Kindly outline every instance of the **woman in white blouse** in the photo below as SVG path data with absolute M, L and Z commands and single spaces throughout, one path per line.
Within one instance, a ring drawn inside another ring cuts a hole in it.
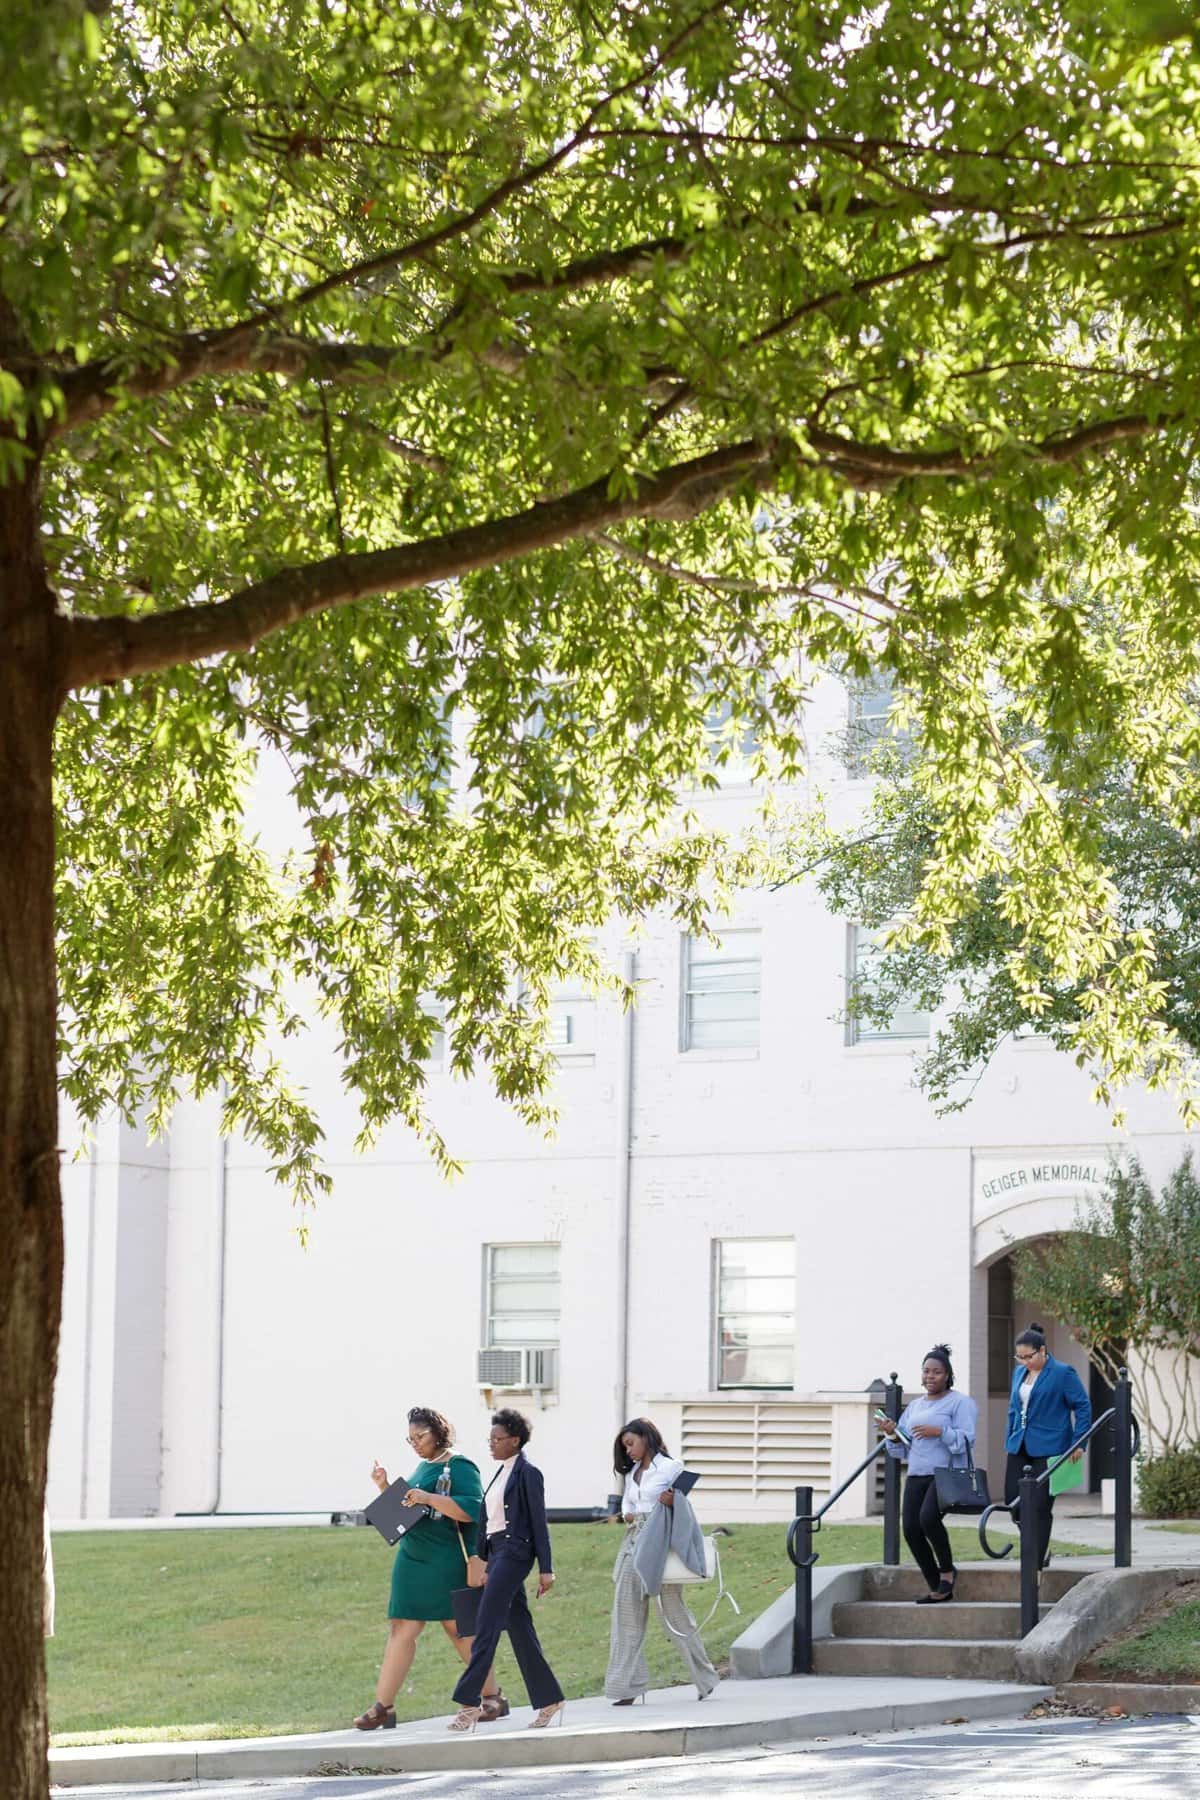
M 605 1684 L 605 1695 L 616 1705 L 629 1705 L 644 1696 L 651 1682 L 643 1648 L 650 1602 L 633 1565 L 637 1536 L 656 1506 L 674 1504 L 673 1485 L 685 1465 L 671 1457 L 655 1424 L 640 1417 L 629 1422 L 618 1435 L 614 1445 L 614 1471 L 624 1482 L 621 1516 L 627 1528 L 613 1569 L 614 1591 L 609 1662 Z M 676 1644 L 702 1700 L 715 1689 L 720 1680 L 706 1653 L 695 1622 L 684 1601 L 680 1584 L 675 1583 L 662 1586 L 660 1597 L 662 1615 L 672 1641 Z

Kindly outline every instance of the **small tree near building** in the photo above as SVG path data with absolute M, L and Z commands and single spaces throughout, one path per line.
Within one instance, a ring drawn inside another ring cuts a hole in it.
M 1013 1257 L 1016 1292 L 1065 1323 L 1110 1387 L 1123 1363 L 1128 1367 L 1145 1446 L 1152 1460 L 1186 1452 L 1200 1436 L 1200 1186 L 1189 1151 L 1156 1195 L 1139 1162 L 1112 1166 L 1102 1197 L 1077 1208 L 1074 1230 L 1050 1241 L 1018 1249 Z

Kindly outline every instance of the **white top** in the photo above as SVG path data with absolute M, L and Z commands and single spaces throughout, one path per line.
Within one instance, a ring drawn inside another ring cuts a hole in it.
M 1029 1401 L 1033 1386 L 1040 1371 L 1029 1371 L 1018 1390 L 1021 1409 L 1021 1426 L 1023 1430 L 1026 1424 Z
M 654 1457 L 649 1466 L 643 1469 L 638 1464 L 626 1477 L 622 1509 L 624 1515 L 643 1515 L 652 1512 L 662 1493 L 672 1486 L 684 1467 L 683 1462 L 660 1453 Z M 640 1474 L 641 1480 L 635 1479 Z
M 494 1479 L 486 1494 L 486 1531 L 488 1536 L 506 1531 L 507 1526 L 504 1508 L 504 1494 L 518 1453 L 500 1463 L 500 1471 Z

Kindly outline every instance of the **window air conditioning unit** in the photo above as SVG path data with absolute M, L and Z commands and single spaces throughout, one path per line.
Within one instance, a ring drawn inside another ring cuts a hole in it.
M 477 1385 L 483 1388 L 525 1391 L 555 1387 L 557 1378 L 557 1347 L 480 1348 L 477 1357 Z

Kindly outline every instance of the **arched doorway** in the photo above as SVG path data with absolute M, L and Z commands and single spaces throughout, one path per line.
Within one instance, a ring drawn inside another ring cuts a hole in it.
M 1102 1150 L 1046 1153 L 1015 1153 L 1011 1156 L 977 1155 L 974 1159 L 973 1202 L 973 1285 L 972 1378 L 980 1407 L 979 1460 L 991 1471 L 993 1493 L 1001 1491 L 1007 1406 L 1013 1368 L 1013 1339 L 1030 1319 L 1031 1307 L 1014 1292 L 1012 1257 L 1016 1249 L 1074 1230 L 1081 1203 L 1098 1197 L 1109 1167 L 1109 1153 Z M 1044 1327 L 1052 1356 L 1075 1367 L 1095 1407 L 1110 1405 L 1107 1388 L 1092 1368 L 1085 1352 L 1061 1322 L 1040 1308 L 1035 1315 Z M 1096 1441 L 1089 1452 L 1084 1471 L 1084 1492 L 1098 1492 L 1110 1450 Z

